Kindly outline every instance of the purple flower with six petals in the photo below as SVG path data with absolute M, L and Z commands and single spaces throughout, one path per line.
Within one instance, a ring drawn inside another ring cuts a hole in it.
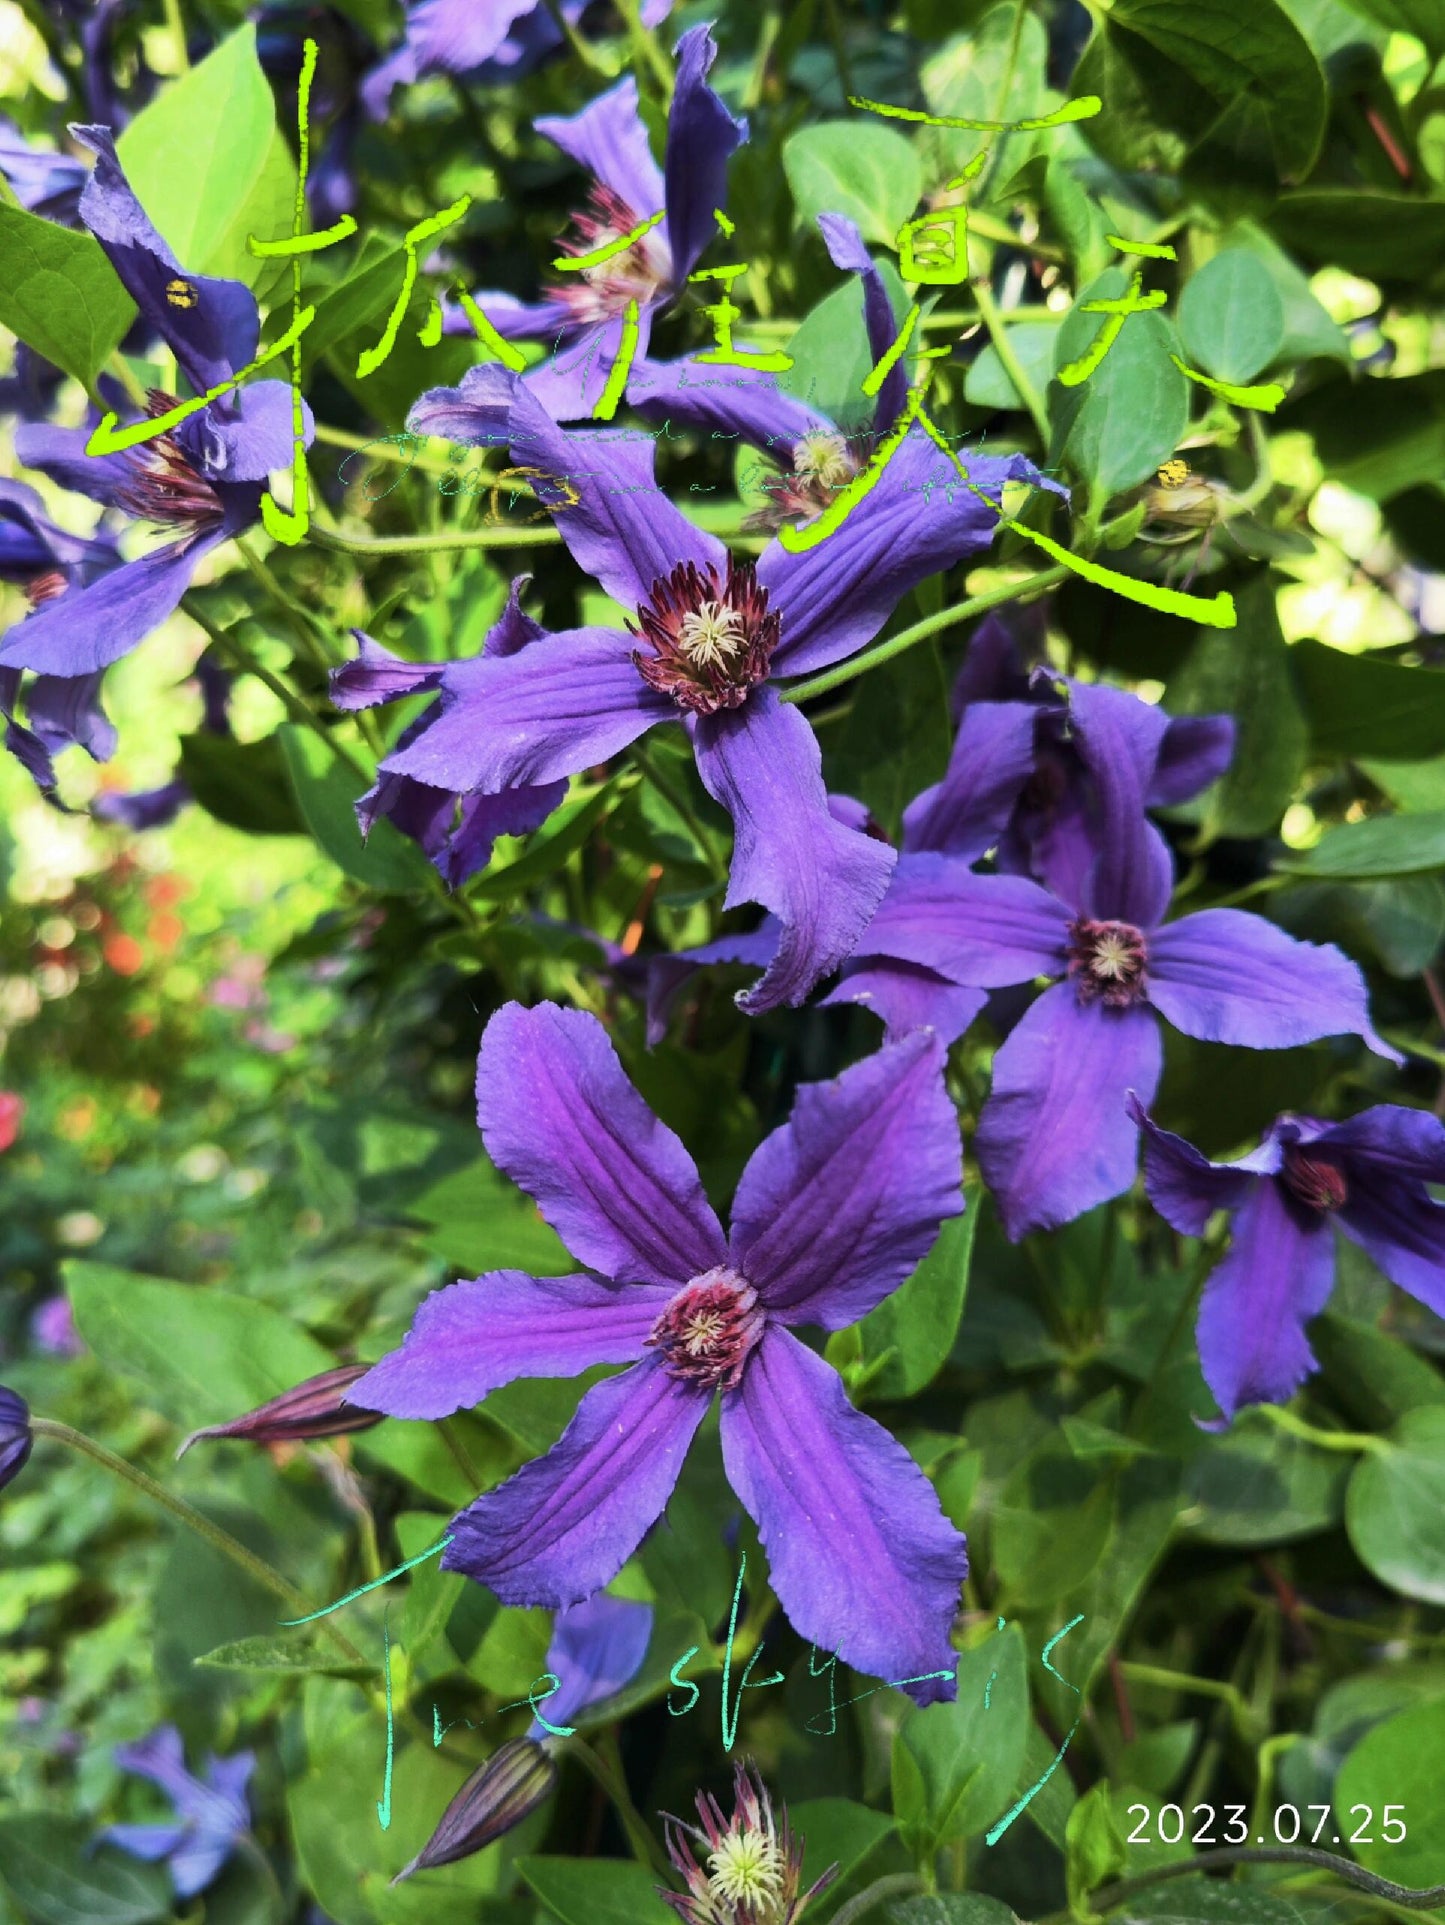
M 800 1322 L 838 1330 L 863 1316 L 903 1282 L 933 1243 L 941 1221 L 962 1211 L 960 1146 L 937 1039 L 920 1032 L 798 1095 L 791 1121 L 764 1140 L 741 1177 L 726 1238 L 682 1142 L 651 1113 L 624 1075 L 602 1026 L 588 1013 L 508 1004 L 489 1021 L 478 1060 L 478 1122 L 491 1159 L 525 1188 L 588 1271 L 545 1280 L 506 1270 L 444 1288 L 424 1302 L 405 1341 L 351 1390 L 352 1400 L 399 1417 L 439 1419 L 522 1376 L 572 1374 L 600 1362 L 631 1367 L 588 1391 L 559 1443 L 455 1518 L 442 1566 L 471 1574 L 508 1604 L 567 1606 L 608 1584 L 664 1510 L 692 1438 L 720 1391 L 722 1448 L 729 1481 L 759 1528 L 778 1598 L 798 1633 L 871 1675 L 905 1679 L 920 1703 L 954 1696 L 949 1630 L 967 1564 L 965 1543 L 908 1453 L 882 1427 L 853 1408 L 835 1371 L 791 1333 Z
M 1145 1183 L 1154 1208 L 1180 1233 L 1200 1237 L 1216 1209 L 1231 1213 L 1232 1247 L 1209 1278 L 1198 1314 L 1197 1341 L 1204 1377 L 1224 1414 L 1220 1429 L 1244 1403 L 1287 1401 L 1318 1365 L 1305 1334 L 1306 1322 L 1325 1308 L 1335 1279 L 1332 1225 L 1369 1255 L 1391 1280 L 1439 1315 L 1445 1314 L 1445 1206 L 1433 1199 L 1426 1185 L 1445 1183 L 1445 1126 L 1427 1111 L 1380 1105 L 1339 1124 L 1289 1114 L 1277 1118 L 1256 1150 L 1235 1162 L 1212 1163 L 1184 1139 L 1157 1126 L 1135 1097 L 1130 1111 L 1145 1133 Z
M 178 1822 L 171 1824 L 122 1824 L 108 1827 L 101 1838 L 146 1861 L 167 1860 L 176 1896 L 192 1898 L 214 1880 L 250 1826 L 251 1816 L 245 1792 L 256 1762 L 253 1752 L 241 1752 L 230 1758 L 208 1757 L 203 1782 L 186 1770 L 181 1735 L 174 1726 L 161 1727 L 136 1744 L 117 1746 L 114 1756 L 121 1768 L 155 1782 L 173 1802 Z

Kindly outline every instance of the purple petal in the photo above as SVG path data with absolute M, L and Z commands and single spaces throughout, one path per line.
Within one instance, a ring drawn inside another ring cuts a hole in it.
M 573 1376 L 599 1363 L 632 1363 L 642 1356 L 645 1340 L 672 1293 L 670 1287 L 636 1284 L 614 1285 L 586 1275 L 536 1279 L 516 1270 L 503 1270 L 434 1290 L 421 1304 L 401 1348 L 389 1353 L 348 1390 L 345 1401 L 401 1419 L 437 1419 L 478 1403 L 492 1391 L 519 1378 Z
M 962 1157 L 957 1117 L 943 1084 L 944 1047 L 932 1033 L 917 1031 L 854 1065 L 828 1083 L 799 1086 L 790 1121 L 771 1133 L 755 1151 L 741 1177 L 732 1210 L 731 1262 L 753 1284 L 769 1313 L 786 1323 L 814 1323 L 831 1330 L 855 1323 L 904 1282 L 933 1245 L 943 1219 L 962 1214 Z
M 1070 712 L 1076 749 L 1094 784 L 1096 857 L 1083 900 L 1077 906 L 1093 918 L 1126 921 L 1146 930 L 1158 923 L 1167 908 L 1172 889 L 1172 862 L 1166 842 L 1143 812 L 1167 723 L 1163 713 L 1130 693 L 1106 687 L 1074 683 L 1070 689 Z
M 1228 715 L 1171 718 L 1167 725 L 1146 799 L 1150 808 L 1170 807 L 1186 801 L 1224 775 L 1233 757 L 1236 730 L 1233 718 Z
M 942 1671 L 943 1677 L 912 1684 L 908 1694 L 919 1704 L 952 1700 L 957 1656 L 948 1638 L 967 1569 L 966 1540 L 944 1516 L 935 1492 L 906 1450 L 881 1426 L 851 1407 L 838 1374 L 784 1329 L 770 1325 L 749 1361 L 740 1389 L 722 1397 L 722 1448 L 729 1481 L 758 1525 L 773 1588 L 796 1634 L 866 1674 L 900 1682 Z
M 1026 703 L 978 703 L 964 714 L 943 781 L 919 794 L 903 813 L 903 846 L 906 851 L 934 850 L 972 863 L 996 843 L 1033 768 L 1036 709 Z
M 453 1541 L 441 1558 L 443 1569 L 462 1571 L 488 1586 L 504 1604 L 558 1608 L 590 1596 L 615 1576 L 666 1507 L 692 1439 L 711 1401 L 710 1391 L 669 1374 L 655 1357 L 589 1389 L 559 1442 L 496 1489 L 481 1496 L 450 1524 Z
M 1330 1125 L 1315 1141 L 1328 1148 L 1346 1167 L 1363 1166 L 1369 1176 L 1407 1176 L 1428 1183 L 1445 1184 L 1445 1123 L 1429 1111 L 1393 1105 L 1378 1105 L 1343 1122 Z
M 734 150 L 749 137 L 747 119 L 735 119 L 706 81 L 717 53 L 709 26 L 699 25 L 684 33 L 676 45 L 677 70 L 675 91 L 669 114 L 665 161 L 666 227 L 675 283 L 682 284 L 715 233 L 714 210 L 727 207 L 727 164 Z
M 433 435 L 454 442 L 492 446 L 506 446 L 510 436 L 510 414 L 518 386 L 514 375 L 506 367 L 493 363 L 469 369 L 458 387 L 426 390 L 411 407 L 407 417 L 407 429 L 414 435 Z
M 1161 1070 L 1161 1047 L 1156 1023 L 1145 1008 L 1111 1009 L 1101 1003 L 1081 1004 L 1071 982 L 1046 989 L 1010 1034 L 994 1058 L 992 1090 L 981 1115 L 976 1148 L 983 1176 L 996 1197 L 1008 1237 L 1015 1242 L 1030 1229 L 1055 1227 L 1126 1191 L 1134 1178 L 1137 1153 L 1135 1128 L 1126 1109 L 1126 1094 L 1134 1090 L 1145 1105 L 1152 1101 Z
M 101 700 L 103 672 L 74 677 L 36 676 L 26 690 L 27 725 L 53 755 L 72 745 L 81 745 L 97 763 L 111 759 L 117 744 L 117 731 L 105 713 Z
M 117 823 L 134 832 L 168 825 L 192 799 L 192 792 L 184 780 L 176 779 L 154 789 L 124 793 L 105 792 L 97 796 L 91 806 L 91 814 L 101 820 Z
M 571 421 L 595 414 L 623 347 L 624 319 L 618 314 L 611 319 L 579 330 L 568 329 L 564 348 L 560 333 L 553 357 L 525 375 L 519 385 L 532 396 L 549 420 L 556 422 Z M 634 354 L 647 355 L 653 312 L 660 302 L 655 299 L 640 302 Z
M 639 221 L 665 206 L 663 176 L 651 154 L 646 130 L 639 115 L 637 82 L 631 74 L 572 117 L 545 116 L 533 122 L 537 130 L 623 200 Z
M 543 1708 L 549 1725 L 566 1726 L 575 1714 L 614 1695 L 632 1680 L 642 1665 L 652 1633 L 654 1614 L 652 1606 L 599 1593 L 558 1613 L 543 1667 L 561 1680 L 561 1688 L 549 1696 Z M 528 1735 L 541 1737 L 545 1728 L 535 1719 Z
M 1420 1182 L 1409 1179 L 1378 1177 L 1369 1189 L 1352 1187 L 1348 1200 L 1338 1213 L 1339 1228 L 1366 1251 L 1384 1273 L 1438 1315 L 1445 1314 L 1445 1205 L 1435 1201 Z
M 1020 876 L 979 876 L 956 857 L 925 852 L 901 856 L 884 902 L 857 944 L 859 957 L 881 956 L 924 966 L 954 982 L 978 988 L 998 987 L 1061 974 L 1067 961 L 1069 912 L 1040 885 Z
M 233 1839 L 228 1835 L 220 1837 L 202 1833 L 193 1836 L 175 1852 L 170 1861 L 170 1870 L 173 1887 L 179 1898 L 191 1898 L 206 1888 L 216 1877 L 234 1849 Z
M 528 1010 L 512 1002 L 493 1015 L 483 1036 L 477 1071 L 478 1121 L 493 1161 L 527 1192 L 579 1261 L 609 1277 L 677 1286 L 725 1261 L 727 1245 L 689 1154 L 677 1136 L 655 1117 L 623 1072 L 614 1048 L 596 1017 L 546 1004 Z
M 463 794 L 477 789 L 492 794 L 511 787 L 551 783 L 605 761 L 656 723 L 676 718 L 675 704 L 645 685 L 632 660 L 636 639 L 616 629 L 582 628 L 551 635 L 510 656 L 484 656 L 447 666 L 440 710 L 412 742 L 393 751 L 380 766 L 385 773 L 409 775 L 433 787 Z
M 83 589 L 70 589 L 13 627 L 0 644 L 0 664 L 26 667 L 50 675 L 79 678 L 104 668 L 126 654 L 175 611 L 204 555 L 230 537 L 231 529 L 222 525 L 160 548 L 123 565 Z
M 715 964 L 745 964 L 766 970 L 775 959 L 782 931 L 775 917 L 766 917 L 757 930 L 724 936 L 694 948 L 649 958 L 646 965 L 646 1038 L 649 1049 L 656 1046 L 665 1035 L 672 1004 L 685 983 L 702 967 Z
M 245 1793 L 256 1766 L 256 1755 L 249 1751 L 243 1751 L 228 1757 L 208 1756 L 205 1771 L 206 1782 L 211 1792 L 228 1806 L 231 1818 L 241 1829 L 249 1823 L 250 1813 Z
M 1287 1401 L 1318 1365 L 1304 1333 L 1305 1322 L 1324 1308 L 1333 1286 L 1334 1246 L 1322 1218 L 1307 1227 L 1287 1203 L 1276 1182 L 1257 1183 L 1234 1217 L 1231 1249 L 1210 1276 L 1201 1302 L 1197 1328 L 1199 1356 L 1205 1380 L 1227 1419 L 1244 1403 Z
M 445 664 L 409 662 L 383 647 L 360 628 L 350 630 L 359 650 L 355 660 L 331 671 L 329 694 L 333 706 L 348 713 L 439 688 Z
M 777 953 L 759 982 L 737 998 L 739 1008 L 755 1015 L 783 1003 L 799 1005 L 818 979 L 848 957 L 883 896 L 896 852 L 876 839 L 844 828 L 830 813 L 821 773 L 821 752 L 808 722 L 795 707 L 781 703 L 773 690 L 763 686 L 740 708 L 689 722 L 702 784 L 733 818 L 735 838 L 725 909 L 755 901 L 774 913 L 783 925 Z
M 782 466 L 791 465 L 797 443 L 808 433 L 836 432 L 829 417 L 784 392 L 777 386 L 777 376 L 769 371 L 702 362 L 694 355 L 671 361 L 635 360 L 628 382 L 628 402 L 647 418 L 712 432 L 713 438 L 741 438 L 760 450 L 771 451 Z
M 1183 1235 L 1202 1236 L 1215 1210 L 1238 1210 L 1257 1182 L 1280 1167 L 1281 1149 L 1271 1136 L 1267 1144 L 1269 1167 L 1252 1173 L 1236 1164 L 1214 1164 L 1183 1138 L 1158 1126 L 1132 1094 L 1128 1111 L 1144 1133 L 1144 1168 L 1146 1189 L 1153 1206 L 1166 1221 Z
M 922 1027 L 932 1029 L 946 1046 L 965 1032 L 988 999 L 986 991 L 954 984 L 921 965 L 879 957 L 872 957 L 845 965 L 838 984 L 822 1001 L 822 1006 L 854 1004 L 867 1008 L 884 1022 L 886 1035 L 890 1041 Z
M 455 890 L 490 863 L 495 841 L 499 836 L 527 834 L 539 827 L 565 799 L 567 783 L 560 782 L 510 789 L 495 795 L 466 796 L 461 799 L 457 825 L 438 852 L 428 852 L 448 887 Z
M 184 1814 L 197 1794 L 205 1790 L 186 1768 L 183 1743 L 179 1730 L 173 1726 L 161 1726 L 135 1742 L 115 1746 L 113 1753 L 114 1761 L 120 1769 L 148 1779 L 162 1789 Z
M 1398 1063 L 1404 1059 L 1376 1035 L 1370 1023 L 1365 984 L 1359 968 L 1332 944 L 1318 945 L 1298 941 L 1260 917 L 1239 910 L 1217 909 L 1198 912 L 1157 930 L 1150 938 L 1147 984 L 1148 999 L 1177 1029 L 1194 1038 L 1254 1048 L 1285 1048 L 1341 1033 L 1359 1035 L 1375 1053 Z
M 106 1828 L 99 1834 L 99 1842 L 111 1843 L 131 1855 L 149 1862 L 154 1862 L 167 1857 L 176 1850 L 188 1834 L 186 1826 L 178 1825 L 117 1824 Z
M 87 456 L 84 449 L 91 432 L 88 428 L 59 428 L 48 424 L 22 423 L 16 428 L 14 440 L 16 458 L 22 465 L 38 470 L 62 486 L 109 507 L 122 506 L 124 492 L 135 485 L 135 463 L 128 450 L 114 455 Z
M 516 463 L 541 470 L 546 477 L 567 478 L 580 501 L 556 509 L 555 522 L 575 560 L 624 606 L 635 607 L 648 599 L 654 582 L 668 576 L 678 564 L 692 560 L 702 569 L 726 566 L 727 552 L 720 542 L 695 528 L 655 485 L 653 442 L 626 438 L 616 431 L 569 432 L 556 425 L 528 390 L 521 388 L 512 409 L 512 457 Z M 554 499 L 566 504 L 567 492 L 559 486 Z
M 1046 630 L 1046 603 L 1041 601 L 1022 609 L 1015 606 L 988 614 L 970 638 L 967 653 L 954 682 L 950 698 L 951 711 L 960 722 L 970 703 L 1024 700 L 1030 693 L 1030 678 L 1026 663 L 1042 652 Z
M 80 197 L 80 218 L 99 242 L 142 316 L 166 341 L 198 395 L 227 380 L 254 358 L 259 339 L 259 312 L 250 290 L 240 281 L 192 275 L 183 268 L 145 214 L 121 167 L 109 127 L 72 125 L 71 134 L 97 155 L 96 165 Z M 186 306 L 169 300 L 167 290 L 177 278 L 186 281 L 196 297 Z
M 868 252 L 860 230 L 850 218 L 836 213 L 822 213 L 816 217 L 833 265 L 844 271 L 859 274 L 862 283 L 864 319 L 872 361 L 877 364 L 893 344 L 899 329 L 883 278 Z M 901 356 L 887 375 L 876 399 L 874 425 L 885 430 L 900 416 L 908 395 L 906 360 Z
M 291 468 L 294 454 L 294 420 L 292 391 L 284 381 L 267 379 L 248 384 L 230 396 L 218 400 L 184 421 L 176 431 L 177 440 L 198 467 L 212 479 L 228 482 L 261 481 L 272 471 Z M 314 436 L 314 419 L 308 404 L 302 401 L 303 443 L 309 447 Z
M 503 290 L 477 290 L 472 297 L 500 335 L 507 341 L 556 337 L 560 330 L 571 336 L 577 327 L 574 311 L 560 298 L 552 297 L 533 303 L 526 302 Z M 476 338 L 472 319 L 461 306 L 443 296 L 443 332 Z M 465 375 L 461 387 L 467 386 Z
M 482 653 L 488 656 L 513 656 L 530 643 L 544 638 L 548 631 L 521 608 L 520 597 L 532 580 L 532 575 L 525 573 L 511 578 L 506 606 L 484 639 Z
M 1022 454 L 1001 458 L 972 457 L 965 463 L 971 484 L 989 498 L 983 499 L 963 484 L 947 458 L 916 425 L 896 450 L 870 492 L 861 499 L 841 527 L 814 546 L 792 555 L 775 540 L 759 559 L 757 574 L 783 619 L 781 640 L 774 657 L 775 673 L 802 674 L 840 661 L 870 641 L 907 591 L 956 562 L 987 549 L 997 528 L 996 502 L 1006 479 L 1036 479 L 1037 471 Z

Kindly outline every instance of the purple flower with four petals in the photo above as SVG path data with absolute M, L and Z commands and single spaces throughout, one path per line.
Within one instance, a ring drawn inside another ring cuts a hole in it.
M 1286 1048 L 1337 1034 L 1357 1034 L 1378 1054 L 1401 1060 L 1370 1025 L 1364 981 L 1358 968 L 1336 946 L 1301 943 L 1260 917 L 1232 909 L 1207 909 L 1165 924 L 1172 888 L 1169 846 L 1143 813 L 1168 723 L 1158 710 L 1121 690 L 1075 685 L 1071 691 L 1072 745 L 1092 778 L 1096 814 L 1073 871 L 1052 889 L 1021 875 L 977 875 L 962 856 L 922 853 L 902 857 L 884 903 L 857 946 L 860 958 L 906 964 L 915 972 L 908 997 L 879 1006 L 893 1030 L 930 1018 L 948 1036 L 960 1034 L 992 989 L 1055 977 L 998 1049 L 977 1136 L 978 1159 L 1010 1238 L 1065 1222 L 1128 1189 L 1136 1164 L 1136 1132 L 1124 1105 L 1129 1089 L 1152 1101 L 1162 1067 L 1157 1015 L 1195 1039 L 1253 1048 Z M 1013 706 L 1017 728 L 1033 731 L 1032 711 L 1023 705 L 997 705 L 996 727 Z
M 519 1377 L 575 1373 L 599 1362 L 631 1367 L 588 1391 L 559 1443 L 455 1518 L 442 1566 L 471 1574 L 508 1604 L 566 1606 L 608 1584 L 664 1511 L 692 1439 L 719 1392 L 723 1457 L 730 1483 L 758 1526 L 777 1596 L 798 1634 L 869 1674 L 906 1680 L 921 1704 L 954 1696 L 949 1630 L 967 1566 L 966 1545 L 908 1452 L 885 1430 L 850 1405 L 838 1374 L 791 1332 L 796 1323 L 836 1330 L 857 1321 L 904 1281 L 934 1242 L 941 1221 L 962 1211 L 960 1144 L 937 1039 L 920 1031 L 851 1068 L 831 1083 L 800 1089 L 791 1121 L 765 1138 L 742 1174 L 726 1238 L 686 1150 L 628 1083 L 602 1025 L 586 1013 L 508 1004 L 488 1023 L 477 1075 L 479 1124 L 491 1159 L 525 1188 L 588 1271 L 544 1280 L 505 1270 L 438 1290 L 423 1304 L 405 1341 L 351 1390 L 352 1400 L 402 1418 L 439 1419 Z
M 169 1824 L 122 1824 L 109 1827 L 100 1836 L 132 1855 L 150 1862 L 166 1860 L 177 1897 L 192 1898 L 215 1879 L 250 1827 L 251 1815 L 245 1792 L 256 1762 L 253 1752 L 241 1752 L 230 1758 L 208 1757 L 203 1782 L 186 1769 L 180 1732 L 166 1725 L 135 1744 L 117 1746 L 114 1757 L 122 1769 L 151 1780 L 165 1792 L 176 1810 L 177 1822 Z
M 1304 1332 L 1307 1321 L 1325 1308 L 1335 1278 L 1332 1225 L 1366 1252 L 1390 1279 L 1438 1315 L 1445 1314 L 1445 1209 L 1425 1186 L 1445 1183 L 1445 1126 L 1430 1113 L 1391 1105 L 1376 1106 L 1340 1124 L 1289 1114 L 1278 1117 L 1256 1150 L 1235 1162 L 1212 1163 L 1184 1139 L 1155 1125 L 1136 1097 L 1130 1110 L 1145 1132 L 1145 1183 L 1154 1208 L 1180 1233 L 1200 1237 L 1216 1209 L 1231 1213 L 1232 1247 L 1212 1273 L 1201 1300 L 1196 1333 L 1202 1371 L 1227 1421 L 1247 1402 L 1286 1402 L 1318 1365 Z

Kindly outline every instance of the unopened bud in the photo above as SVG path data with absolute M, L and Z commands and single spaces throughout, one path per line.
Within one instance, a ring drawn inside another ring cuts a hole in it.
M 0 1386 L 0 1488 L 6 1486 L 20 1472 L 30 1455 L 33 1443 L 29 1409 L 24 1400 L 11 1390 Z
M 185 1439 L 177 1453 L 178 1460 L 198 1439 L 219 1437 L 236 1438 L 267 1445 L 328 1437 L 368 1429 L 381 1421 L 384 1414 L 341 1402 L 345 1391 L 372 1367 L 366 1363 L 343 1365 L 314 1376 L 254 1410 L 226 1423 L 196 1430 Z
M 539 1744 L 528 1737 L 507 1740 L 459 1789 L 423 1851 L 391 1881 L 394 1886 L 417 1871 L 445 1865 L 471 1855 L 516 1827 L 551 1795 L 557 1781 L 556 1765 Z

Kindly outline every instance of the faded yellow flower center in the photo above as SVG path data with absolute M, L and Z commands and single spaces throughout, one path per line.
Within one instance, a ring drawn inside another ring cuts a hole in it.
M 679 626 L 678 645 L 689 661 L 702 669 L 728 665 L 742 652 L 746 639 L 744 624 L 738 610 L 717 601 L 707 599 L 697 610 L 683 615 Z
M 774 1836 L 764 1831 L 734 1830 L 727 1833 L 709 1857 L 709 1887 L 714 1896 L 734 1905 L 746 1905 L 765 1916 L 781 1897 L 785 1867 L 782 1853 Z

